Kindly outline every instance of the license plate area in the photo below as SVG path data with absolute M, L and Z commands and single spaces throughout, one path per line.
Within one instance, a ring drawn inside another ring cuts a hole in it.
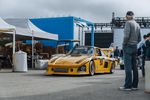
M 54 68 L 54 70 L 53 68 L 54 72 L 60 72 L 67 73 L 68 72 L 68 68 Z

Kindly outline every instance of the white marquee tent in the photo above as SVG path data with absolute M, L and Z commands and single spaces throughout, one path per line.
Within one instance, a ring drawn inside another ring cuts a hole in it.
M 35 37 L 39 38 L 48 39 L 58 40 L 58 35 L 51 33 L 46 32 L 42 30 L 37 27 L 29 20 L 28 21 L 28 25 L 30 30 L 31 30 Z
M 12 34 L 13 36 L 13 55 L 15 52 L 15 47 L 16 35 L 19 36 L 23 36 L 32 38 L 32 39 L 33 40 L 33 38 L 41 39 L 56 40 L 58 40 L 58 35 L 46 32 L 42 30 L 41 30 L 37 27 L 30 21 L 29 20 L 25 22 L 27 23 L 19 23 L 21 24 L 25 24 L 28 26 L 26 27 L 20 27 L 16 25 L 14 25 L 11 23 L 8 22 L 10 21 L 3 20 L 1 17 L 0 20 L 0 33 L 8 34 Z M 33 53 L 33 47 L 34 49 L 33 45 L 33 41 L 32 42 L 32 55 Z
M 0 19 L 0 32 L 13 32 L 13 31 L 15 28 L 15 26 L 7 24 L 1 17 Z
M 0 32 L 3 33 L 10 34 L 14 34 L 13 37 L 13 44 L 14 44 L 13 46 L 14 50 L 13 48 L 13 53 L 15 53 L 15 47 L 14 49 L 15 45 L 15 39 L 16 35 L 19 36 L 24 36 L 32 38 L 33 36 L 33 38 L 42 39 L 54 40 L 58 40 L 58 35 L 46 32 L 42 30 L 35 26 L 32 22 L 28 20 L 28 21 L 24 23 L 19 23 L 22 24 L 27 24 L 27 26 L 25 27 L 20 27 L 16 25 L 14 25 L 8 21 L 4 21 L 1 17 L 0 20 Z
M 7 32 L 9 34 L 13 34 L 13 53 L 15 53 L 15 26 L 11 25 L 7 23 L 1 18 L 0 19 L 0 33 L 6 33 Z

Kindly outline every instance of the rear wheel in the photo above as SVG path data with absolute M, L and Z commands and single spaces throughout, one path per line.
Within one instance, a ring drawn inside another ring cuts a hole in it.
M 94 75 L 95 71 L 94 66 L 94 62 L 92 61 L 90 62 L 89 71 L 89 75 L 92 76 Z

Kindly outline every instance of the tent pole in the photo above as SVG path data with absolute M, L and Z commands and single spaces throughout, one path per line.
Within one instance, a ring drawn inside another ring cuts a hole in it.
M 80 31 L 80 25 L 79 28 L 78 33 L 79 37 L 78 35 L 78 40 L 81 41 L 81 39 L 80 36 L 81 38 L 80 34 L 81 36 Z M 79 45 L 81 45 L 80 42 Z
M 34 69 L 34 33 L 32 29 L 32 69 Z
M 13 30 L 13 50 L 12 54 L 13 52 L 12 57 L 12 70 L 14 73 L 14 68 L 15 60 L 14 56 L 15 52 L 15 48 L 16 40 L 16 35 L 15 37 L 16 33 L 16 30 Z
M 16 32 L 16 30 L 14 30 L 13 33 L 13 55 L 15 52 L 15 42 L 16 36 L 15 38 Z

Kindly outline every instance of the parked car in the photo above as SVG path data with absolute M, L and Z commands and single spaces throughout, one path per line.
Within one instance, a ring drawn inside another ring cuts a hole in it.
M 120 69 L 123 70 L 124 70 L 124 61 L 123 57 L 119 57 L 119 61 Z
M 136 66 L 141 69 L 142 65 L 142 59 L 141 55 L 139 56 L 137 56 L 136 61 Z M 120 65 L 120 69 L 123 70 L 124 70 L 124 62 L 123 57 L 118 58 L 120 59 L 119 63 Z
M 113 67 L 114 65 L 113 60 L 105 56 L 105 55 L 101 50 L 101 49 L 97 47 L 85 46 L 77 46 L 71 50 L 70 51 L 68 54 L 62 55 L 57 56 L 57 55 L 50 59 L 48 63 L 48 66 L 46 71 L 46 75 L 58 74 L 69 75 L 91 75 L 91 76 L 95 74 L 96 73 L 112 73 L 113 71 Z

